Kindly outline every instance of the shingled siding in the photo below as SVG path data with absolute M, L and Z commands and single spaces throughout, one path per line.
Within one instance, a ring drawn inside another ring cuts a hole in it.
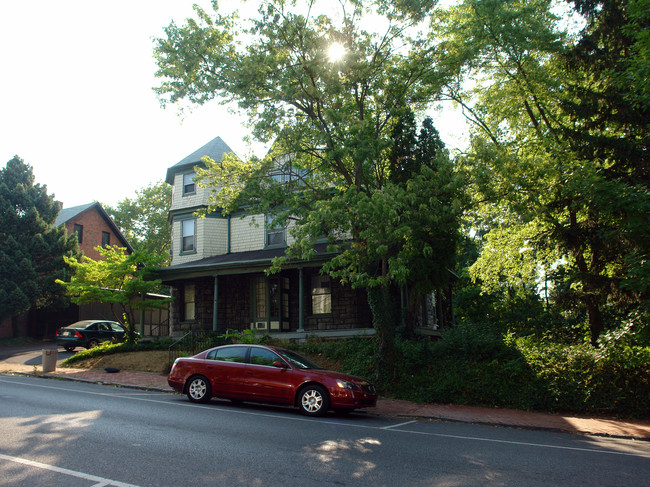
M 233 217 L 231 221 L 231 250 L 233 253 L 257 250 L 263 249 L 265 245 L 265 240 L 264 215 L 255 215 L 242 218 L 237 217 Z
M 178 172 L 174 178 L 172 203 L 170 211 L 181 209 L 203 206 L 207 206 L 211 190 L 195 185 L 195 192 L 187 195 L 183 195 L 183 177 L 185 173 L 189 173 L 193 171 Z

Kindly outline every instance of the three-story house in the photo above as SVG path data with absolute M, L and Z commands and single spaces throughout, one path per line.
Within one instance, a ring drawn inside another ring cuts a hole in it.
M 167 170 L 166 182 L 173 186 L 173 196 L 169 216 L 172 226 L 171 265 L 159 271 L 164 283 L 171 286 L 174 299 L 171 309 L 172 332 L 179 333 L 184 330 L 211 330 L 221 333 L 231 330 L 252 329 L 274 334 L 298 337 L 314 334 L 343 336 L 349 334 L 373 332 L 371 315 L 364 290 L 354 290 L 318 273 L 322 263 L 331 257 L 324 244 L 316 246 L 316 259 L 293 262 L 277 274 L 269 275 L 265 273 L 274 257 L 283 255 L 291 237 L 285 229 L 270 227 L 266 215 L 241 212 L 228 215 L 213 212 L 204 217 L 196 217 L 196 211 L 207 208 L 211 189 L 198 186 L 195 181 L 195 168 L 202 165 L 201 158 L 207 156 L 218 162 L 232 149 L 219 137 L 217 137 Z

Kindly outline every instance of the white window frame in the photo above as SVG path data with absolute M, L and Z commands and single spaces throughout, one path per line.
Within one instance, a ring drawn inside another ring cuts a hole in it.
M 190 219 L 185 219 L 180 221 L 181 229 L 181 237 L 180 246 L 181 254 L 188 254 L 197 252 L 197 230 L 196 232 L 197 223 L 195 218 Z M 192 224 L 192 234 L 186 233 L 186 224 L 190 223 Z M 186 237 L 188 240 L 191 236 L 192 248 L 190 249 L 186 249 Z
M 182 195 L 187 196 L 196 194 L 196 183 L 194 179 L 196 173 L 192 172 L 190 173 L 184 173 L 182 176 Z M 191 188 L 188 190 L 189 186 Z
M 311 278 L 311 292 L 312 314 L 317 315 L 332 314 L 332 302 L 331 281 L 329 276 L 317 275 L 313 275 Z
M 185 284 L 183 287 L 183 321 L 194 321 L 196 318 L 196 288 L 195 284 Z
M 273 227 L 273 219 L 271 215 L 266 215 L 265 220 L 265 247 L 281 247 L 286 246 L 286 227 Z

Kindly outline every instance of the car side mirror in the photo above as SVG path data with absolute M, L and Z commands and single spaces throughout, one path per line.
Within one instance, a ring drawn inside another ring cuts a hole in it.
M 271 365 L 274 367 L 286 369 L 287 367 L 286 363 L 285 363 L 281 361 L 276 361 Z

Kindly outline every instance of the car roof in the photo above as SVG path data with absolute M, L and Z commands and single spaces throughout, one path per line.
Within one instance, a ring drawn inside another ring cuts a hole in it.
M 69 325 L 65 326 L 65 328 L 84 328 L 90 325 L 90 324 L 102 322 L 107 323 L 113 323 L 120 324 L 116 322 L 111 320 L 103 320 L 99 319 L 97 320 L 82 320 Z

